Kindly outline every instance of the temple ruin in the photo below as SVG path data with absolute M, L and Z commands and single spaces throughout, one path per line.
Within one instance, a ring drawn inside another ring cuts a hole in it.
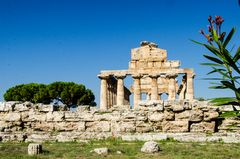
M 129 96 L 133 93 L 133 108 L 137 108 L 143 92 L 147 96 L 147 100 L 153 100 L 151 101 L 161 100 L 161 95 L 165 93 L 168 97 L 168 100 L 173 100 L 177 99 L 181 100 L 185 99 L 192 100 L 194 97 L 194 89 L 193 80 L 195 75 L 193 69 L 185 68 L 180 68 L 180 61 L 171 60 L 167 60 L 167 51 L 163 49 L 159 48 L 157 44 L 151 42 L 143 41 L 139 48 L 135 48 L 131 50 L 131 59 L 128 70 L 102 70 L 98 76 L 101 80 L 100 97 L 100 109 L 105 110 L 110 108 L 115 105 L 121 106 L 124 105 L 129 105 L 130 109 L 130 100 Z M 133 85 L 129 89 L 124 86 L 124 80 L 126 76 L 131 76 L 133 79 Z M 177 77 L 181 75 L 182 80 L 178 82 Z

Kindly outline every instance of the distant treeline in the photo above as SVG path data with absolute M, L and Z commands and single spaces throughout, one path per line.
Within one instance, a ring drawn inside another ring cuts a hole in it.
M 74 105 L 91 105 L 95 106 L 96 105 L 95 101 L 94 103 L 95 97 L 93 93 L 90 89 L 86 89 L 86 87 L 85 86 L 81 84 L 77 84 L 73 82 L 55 82 L 47 85 L 45 84 L 33 83 L 17 85 L 7 90 L 4 96 L 5 101 L 29 101 L 33 103 L 43 103 L 48 104 L 54 101 L 55 100 L 60 101 L 65 104 L 69 106 Z

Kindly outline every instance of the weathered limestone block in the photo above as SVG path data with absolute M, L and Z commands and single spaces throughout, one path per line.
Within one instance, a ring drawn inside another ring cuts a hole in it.
M 184 121 L 164 121 L 163 124 L 163 132 L 188 132 L 189 130 L 188 128 L 189 124 L 187 120 L 182 120 Z
M 22 129 L 22 123 L 21 121 L 15 122 L 17 121 L 12 122 L 0 121 L 0 132 L 10 132 L 21 131 Z
M 175 120 L 189 120 L 190 116 L 190 111 L 189 110 L 185 110 L 185 111 L 177 113 L 175 113 Z
M 112 115 L 109 120 L 114 121 L 120 121 L 121 119 L 121 117 L 120 112 L 113 112 Z
M 88 105 L 81 105 L 83 106 L 78 106 L 77 108 L 77 112 L 85 112 L 90 110 L 90 106 Z
M 46 116 L 47 119 L 45 120 L 50 121 L 63 121 L 65 116 L 63 115 L 65 115 L 64 112 L 48 112 Z
M 136 132 L 141 132 L 141 133 L 153 131 L 153 128 L 150 124 L 143 121 L 137 121 L 136 124 Z
M 154 132 L 162 132 L 162 131 L 163 127 L 162 129 L 163 125 L 162 127 L 163 123 L 161 122 L 155 122 L 151 124 L 151 128 L 152 127 Z
M 136 114 L 133 113 L 135 112 L 125 112 L 127 113 L 122 113 L 121 121 L 127 121 L 125 122 L 130 121 L 135 121 L 136 119 Z
M 113 106 L 109 109 L 106 111 L 105 109 L 105 112 L 109 112 L 110 113 L 114 111 L 124 111 L 129 109 L 130 107 L 130 105 L 115 105 Z
M 193 122 L 199 122 L 203 120 L 203 111 L 199 110 L 192 110 L 190 114 L 190 121 Z
M 3 132 L 4 130 L 9 128 L 12 124 L 10 123 L 9 125 L 9 122 L 1 121 L 0 122 L 0 132 Z
M 6 118 L 7 113 L 4 112 L 0 112 L 0 121 L 5 121 L 5 116 Z
M 26 141 L 24 140 L 28 137 L 27 136 L 24 132 L 11 132 L 13 133 L 9 133 L 1 134 L 2 136 L 3 134 L 2 139 L 3 142 L 16 141 L 21 142 Z
M 56 140 L 52 138 L 50 134 L 51 133 L 41 132 L 33 132 L 29 134 L 28 135 L 26 139 L 26 142 L 36 142 L 40 143 L 46 141 L 54 141 Z
M 164 104 L 162 100 L 141 100 L 143 101 L 139 101 L 139 106 L 148 107 L 152 107 L 163 106 L 163 104 Z
M 100 113 L 95 113 L 93 117 L 95 121 L 108 121 L 112 119 L 112 114 L 110 113 L 98 114 Z
M 88 111 L 84 112 L 80 112 L 76 111 L 76 112 L 65 111 L 64 114 L 65 114 L 64 119 L 67 121 L 92 121 L 96 120 L 94 118 L 94 116 L 92 112 L 86 112 Z
M 36 108 L 41 112 L 53 112 L 54 110 L 54 106 L 50 104 L 46 105 L 41 103 L 37 103 L 39 104 L 36 104 Z
M 27 112 L 21 112 L 22 121 L 27 122 L 43 121 L 46 121 L 46 113 L 42 113 L 32 109 L 31 109 Z
M 185 111 L 186 110 L 191 110 L 192 108 L 192 104 L 188 101 L 185 100 L 179 103 L 182 105 L 183 105 Z
M 110 124 L 110 122 L 106 121 L 96 121 L 94 122 L 86 122 L 85 125 L 86 127 L 86 131 L 95 132 L 109 132 L 111 127 Z
M 25 111 L 29 111 L 29 109 L 30 109 L 32 104 L 30 102 L 26 102 L 24 103 L 20 103 L 15 105 L 14 110 L 15 111 L 21 112 Z
M 208 121 L 215 120 L 219 117 L 219 113 L 215 111 L 211 111 L 207 112 L 204 112 L 204 121 Z
M 164 117 L 164 113 L 162 113 L 154 112 L 153 114 L 149 114 L 148 117 L 149 121 L 157 122 L 162 121 L 163 121 Z M 150 113 L 150 112 L 149 111 L 149 113 Z
M 111 130 L 115 132 L 135 132 L 136 130 L 136 125 L 135 121 L 124 122 L 120 121 L 122 122 L 112 122 L 111 125 L 112 123 L 111 128 Z
M 0 112 L 6 112 L 13 111 L 16 104 L 20 102 L 13 101 L 9 101 L 11 102 L 0 102 Z
M 163 105 L 165 109 L 169 110 L 170 108 L 171 110 L 172 105 L 176 103 L 175 102 L 171 100 L 167 100 L 165 101 L 164 101 Z
M 220 123 L 222 124 L 218 126 L 219 131 L 222 132 L 236 132 L 240 133 L 240 118 L 238 117 L 232 117 L 230 118 L 226 118 Z
M 56 122 L 54 125 L 55 130 L 60 131 L 75 131 L 73 130 L 81 131 L 85 131 L 85 122 Z
M 192 107 L 195 108 L 197 107 L 203 109 L 201 108 L 206 108 L 206 107 L 211 105 L 212 104 L 208 102 L 210 101 L 202 101 L 196 100 L 192 100 L 191 104 L 192 102 Z
M 147 116 L 147 112 L 137 112 L 136 115 L 136 121 L 147 121 L 148 117 Z
M 141 152 L 148 153 L 155 153 L 160 151 L 160 147 L 158 143 L 154 141 L 147 141 L 149 142 L 145 142 L 141 149 Z
M 33 122 L 32 121 L 31 126 L 34 131 L 43 131 L 50 132 L 54 130 L 55 128 L 55 123 L 51 122 Z
M 107 155 L 109 151 L 109 149 L 105 147 L 103 148 L 97 148 L 93 150 L 94 152 L 100 155 Z
M 7 113 L 4 119 L 5 121 L 10 122 L 14 122 L 21 121 L 21 117 L 20 113 L 14 112 L 11 112 Z
M 63 104 L 59 105 L 53 105 L 53 111 L 69 111 L 70 109 L 67 105 Z
M 164 109 L 164 105 L 163 101 L 159 100 L 147 100 L 143 101 L 139 101 L 139 105 L 138 109 L 141 110 L 146 110 L 159 111 L 163 111 Z
M 22 131 L 22 127 L 20 126 L 20 122 L 15 122 L 17 123 L 14 122 L 12 123 L 10 123 L 12 124 L 8 126 L 10 127 L 5 127 L 4 132 L 12 133 Z
M 72 132 L 59 132 L 61 133 L 57 134 L 56 139 L 57 142 L 74 142 L 75 140 Z
M 240 110 L 240 106 L 232 105 L 224 105 L 222 106 L 218 106 L 219 110 L 219 112 L 225 112 L 230 111 L 234 111 L 234 109 L 235 109 L 239 111 Z
M 80 112 L 82 113 L 78 113 L 78 115 L 81 121 L 94 121 L 94 117 L 93 113 L 89 112 Z
M 65 114 L 65 121 L 76 122 L 81 120 L 78 113 L 76 112 L 66 111 Z
M 158 140 L 156 141 L 163 140 L 167 140 L 168 136 L 168 134 L 166 133 L 152 133 L 148 132 L 150 133 L 143 133 L 127 134 L 121 135 L 121 139 L 124 141 L 145 141 Z
M 183 105 L 175 104 L 177 105 L 172 105 L 172 109 L 175 113 L 176 112 L 184 111 L 184 106 Z
M 175 118 L 175 113 L 174 113 L 170 111 L 165 111 L 164 114 L 164 119 L 167 120 L 174 120 Z
M 215 106 L 213 106 L 209 105 L 211 106 L 207 105 L 205 107 L 199 108 L 204 112 L 219 112 L 219 107 Z
M 190 132 L 215 132 L 215 121 L 211 121 L 213 122 L 207 122 L 193 123 L 190 125 Z
M 40 144 L 34 143 L 32 143 L 28 145 L 28 155 L 37 155 L 42 153 L 42 145 Z

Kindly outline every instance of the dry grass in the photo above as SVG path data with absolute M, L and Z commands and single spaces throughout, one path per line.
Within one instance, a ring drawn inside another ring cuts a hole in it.
M 0 158 L 3 159 L 41 159 L 79 159 L 83 158 L 90 159 L 104 158 L 121 159 L 136 159 L 140 158 L 142 159 L 146 158 L 147 159 L 151 158 L 160 159 L 240 159 L 240 149 L 239 151 L 240 144 L 211 143 L 183 143 L 171 141 L 163 141 L 159 142 L 161 149 L 160 153 L 152 154 L 145 154 L 140 152 L 140 149 L 144 142 L 137 141 L 135 142 L 127 142 L 116 139 L 108 139 L 110 140 L 92 141 L 85 143 L 71 142 L 63 143 L 59 143 L 55 142 L 51 143 L 43 143 L 43 154 L 36 156 L 27 156 L 27 149 L 28 143 L 0 143 Z M 90 151 L 94 149 L 94 148 L 107 147 L 111 150 L 108 156 L 100 156 Z M 117 154 L 116 151 L 121 151 L 123 154 Z

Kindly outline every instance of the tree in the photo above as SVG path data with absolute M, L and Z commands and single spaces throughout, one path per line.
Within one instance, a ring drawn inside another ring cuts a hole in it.
M 18 85 L 9 89 L 9 91 L 8 89 L 4 95 L 4 99 L 7 101 L 27 101 L 34 102 L 34 95 L 38 92 L 41 87 L 44 87 L 42 86 L 44 85 L 35 83 L 32 83 L 28 84 L 24 84 Z
M 54 100 L 60 100 L 65 104 L 69 106 L 76 105 L 90 105 L 94 106 L 96 105 L 94 101 L 95 99 L 94 95 L 91 90 L 85 88 L 85 86 L 81 84 L 77 84 L 72 82 L 55 82 L 48 85 L 35 83 L 25 84 L 18 85 L 8 89 L 4 95 L 4 99 L 7 101 L 29 101 L 35 103 L 43 103 L 48 104 L 52 102 Z
M 213 78 L 205 78 L 208 80 L 217 81 L 210 83 L 214 85 L 209 88 L 216 89 L 228 89 L 232 91 L 236 96 L 232 98 L 227 97 L 223 98 L 216 98 L 212 100 L 216 105 L 231 104 L 240 105 L 240 65 L 239 61 L 240 57 L 240 45 L 234 54 L 228 49 L 228 45 L 232 38 L 236 30 L 235 28 L 232 28 L 228 35 L 226 36 L 226 32 L 222 32 L 221 29 L 222 24 L 224 21 L 221 16 L 215 16 L 214 20 L 210 15 L 208 19 L 210 25 L 208 27 L 208 35 L 202 29 L 200 32 L 207 40 L 206 44 L 194 41 L 194 42 L 203 46 L 212 54 L 208 54 L 202 55 L 210 62 L 201 64 L 211 67 L 212 70 L 207 74 L 216 76 Z M 240 113 L 237 110 L 236 113 Z

